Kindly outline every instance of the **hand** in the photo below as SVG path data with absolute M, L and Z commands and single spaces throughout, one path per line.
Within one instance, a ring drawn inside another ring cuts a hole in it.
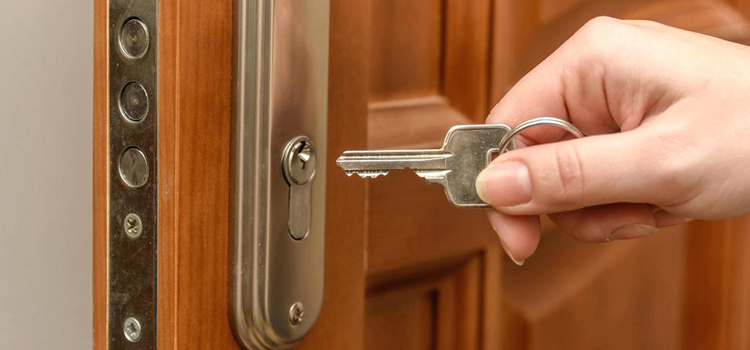
M 578 240 L 596 242 L 641 237 L 663 227 L 695 219 L 717 219 L 740 215 L 750 211 L 750 48 L 744 46 L 646 21 L 624 21 L 608 18 L 596 18 L 588 23 L 544 61 L 524 77 L 497 105 L 487 119 L 487 123 L 502 123 L 512 126 L 534 117 L 551 116 L 568 120 L 589 136 L 573 140 L 561 130 L 545 127 L 532 128 L 516 137 L 518 149 L 499 156 L 477 178 L 477 189 L 482 199 L 494 208 L 487 213 L 508 254 L 519 265 L 535 251 L 540 237 L 539 215 L 546 214 L 562 229 Z

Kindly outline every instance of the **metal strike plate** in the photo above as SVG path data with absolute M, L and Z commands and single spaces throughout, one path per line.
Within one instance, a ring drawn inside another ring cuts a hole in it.
M 329 4 L 327 0 L 306 1 L 286 0 L 235 0 L 235 44 L 233 80 L 232 177 L 232 211 L 230 255 L 229 320 L 238 343 L 247 349 L 281 349 L 293 347 L 310 331 L 321 309 L 324 277 L 324 235 L 326 155 Z M 304 176 L 312 169 L 309 181 L 296 181 L 291 172 Z M 312 150 L 294 145 L 299 140 L 307 140 Z M 313 164 L 303 159 L 313 153 Z
M 108 0 L 108 135 L 108 238 L 107 349 L 156 349 L 156 342 L 157 204 L 157 145 L 156 140 L 157 120 L 157 0 Z

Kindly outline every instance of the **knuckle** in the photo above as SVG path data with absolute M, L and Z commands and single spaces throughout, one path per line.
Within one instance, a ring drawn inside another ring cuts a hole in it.
M 608 16 L 601 15 L 590 19 L 584 24 L 584 28 L 589 27 L 595 29 L 601 29 L 610 27 L 616 25 L 622 24 L 624 21 Z
M 672 194 L 680 192 L 680 187 L 681 174 L 685 174 L 687 170 L 683 161 L 684 160 L 679 157 L 668 156 L 670 157 L 664 157 L 664 160 L 657 170 L 654 178 L 655 188 L 660 188 L 662 193 Z
M 708 148 L 691 138 L 686 130 L 690 126 L 677 122 L 668 127 L 661 130 L 651 137 L 658 141 L 659 148 L 644 145 L 643 152 L 658 152 L 655 158 L 660 160 L 655 166 L 653 180 L 655 189 L 659 189 L 656 199 L 664 205 L 684 202 L 697 195 L 696 190 L 700 189 L 695 170 L 701 168 L 701 159 L 706 159 L 711 155 L 704 154 Z
M 591 60 L 607 60 L 621 51 L 623 46 L 635 39 L 638 27 L 631 25 L 624 21 L 610 17 L 602 16 L 591 19 L 586 23 L 575 33 L 571 39 L 573 51 L 577 54 L 581 52 L 585 52 L 585 57 Z
M 599 16 L 589 20 L 576 32 L 575 36 L 588 42 L 610 36 L 616 30 L 623 25 L 623 21 L 611 17 L 603 16 Z
M 556 178 L 551 179 L 555 184 L 554 189 L 550 193 L 550 200 L 557 204 L 568 205 L 580 202 L 583 196 L 584 190 L 583 166 L 582 161 L 577 149 L 569 144 L 561 143 L 559 146 L 554 148 L 554 170 L 556 174 Z

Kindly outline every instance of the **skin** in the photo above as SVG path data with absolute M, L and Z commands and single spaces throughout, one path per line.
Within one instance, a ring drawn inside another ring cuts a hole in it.
M 538 116 L 552 116 L 570 121 L 588 136 L 578 140 L 553 127 L 534 127 L 516 137 L 518 149 L 497 157 L 477 178 L 477 189 L 482 199 L 493 207 L 488 216 L 510 258 L 519 265 L 535 252 L 540 239 L 540 215 L 546 215 L 573 238 L 589 242 L 602 242 L 646 236 L 659 228 L 697 219 L 720 219 L 750 213 L 750 48 L 718 39 L 646 21 L 625 21 L 602 17 L 591 20 L 564 44 L 523 78 L 495 107 L 487 119 L 487 123 L 502 123 L 513 126 Z

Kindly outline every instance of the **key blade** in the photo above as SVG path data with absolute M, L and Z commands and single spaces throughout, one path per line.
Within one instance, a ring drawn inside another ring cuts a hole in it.
M 349 175 L 353 174 L 357 174 L 362 177 L 375 177 L 386 174 L 394 170 L 412 169 L 419 175 L 426 178 L 437 176 L 438 172 L 447 173 L 447 160 L 453 156 L 451 153 L 440 150 L 385 150 L 381 151 L 346 151 L 342 156 L 337 159 L 337 165 Z M 421 172 L 426 175 L 420 175 Z

